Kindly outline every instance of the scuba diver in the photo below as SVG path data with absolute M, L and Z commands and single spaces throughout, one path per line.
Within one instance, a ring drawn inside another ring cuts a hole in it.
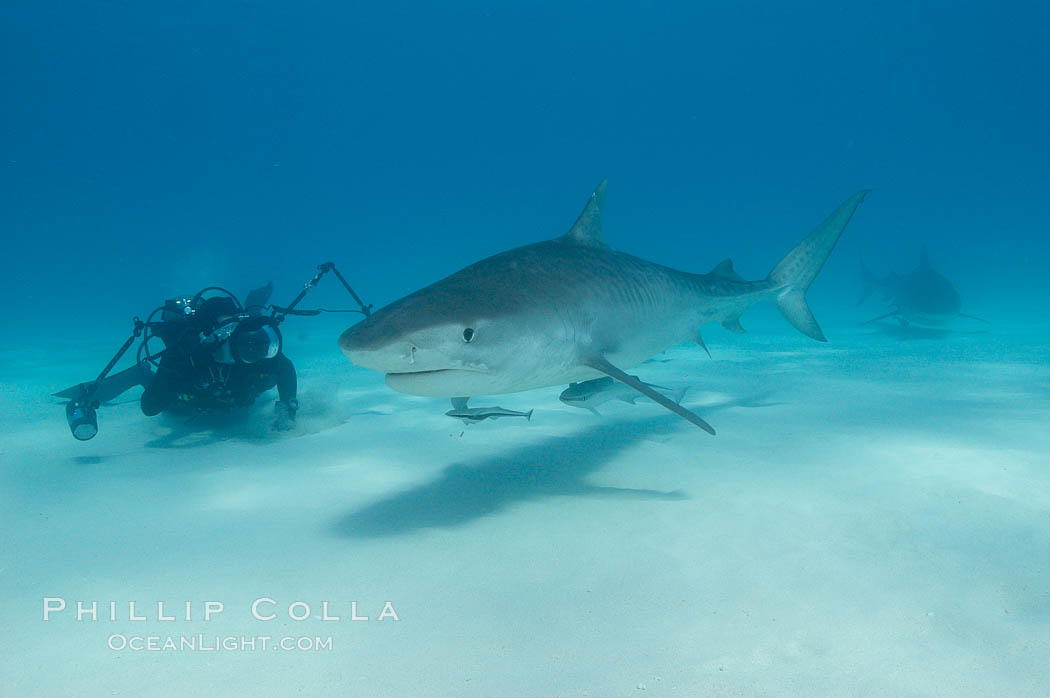
M 268 304 L 273 288 L 272 282 L 249 293 L 243 306 L 231 292 L 219 287 L 207 287 L 194 296 L 169 299 L 143 321 L 135 316 L 133 332 L 97 377 L 53 394 L 65 400 L 66 419 L 74 439 L 87 442 L 98 433 L 97 409 L 137 385 L 144 388 L 139 404 L 146 417 L 166 412 L 195 414 L 251 406 L 263 392 L 276 388 L 278 393 L 272 426 L 277 431 L 293 429 L 298 409 L 296 371 L 291 361 L 283 352 L 283 340 L 278 326 L 290 315 L 315 316 L 324 313 L 359 313 L 367 317 L 373 307 L 364 303 L 332 262 L 324 262 L 288 306 Z M 309 291 L 331 271 L 358 305 L 359 309 L 296 309 Z M 115 373 L 110 373 L 136 341 L 140 341 L 134 366 Z
M 139 404 L 144 415 L 153 416 L 165 411 L 180 413 L 250 406 L 264 392 L 276 387 L 278 391 L 273 429 L 282 431 L 294 428 L 298 408 L 295 366 L 283 352 L 281 336 L 276 326 L 260 314 L 272 291 L 272 282 L 248 295 L 243 309 L 231 295 L 200 299 L 190 313 L 185 313 L 192 299 L 179 298 L 166 301 L 162 313 L 163 325 L 153 331 L 166 348 L 152 377 L 146 383 Z

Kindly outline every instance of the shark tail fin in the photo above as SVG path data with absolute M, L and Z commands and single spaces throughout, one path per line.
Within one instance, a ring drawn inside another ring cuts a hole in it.
M 818 341 L 827 341 L 823 333 L 807 304 L 805 294 L 824 264 L 856 209 L 870 190 L 862 190 L 853 195 L 837 208 L 800 243 L 783 258 L 769 274 L 768 279 L 778 289 L 774 303 L 790 323 L 801 332 Z

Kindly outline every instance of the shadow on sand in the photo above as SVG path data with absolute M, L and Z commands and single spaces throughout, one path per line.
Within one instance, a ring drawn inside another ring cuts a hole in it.
M 408 533 L 421 529 L 455 527 L 494 513 L 517 503 L 549 496 L 601 496 L 655 498 L 677 500 L 687 498 L 684 493 L 652 490 L 594 486 L 584 480 L 619 452 L 650 436 L 670 433 L 682 428 L 674 416 L 661 415 L 649 419 L 591 426 L 569 437 L 552 437 L 510 452 L 450 465 L 433 481 L 395 494 L 348 514 L 335 524 L 335 534 L 348 537 L 376 537 Z
M 905 325 L 895 322 L 882 322 L 869 325 L 876 331 L 884 335 L 904 340 L 938 340 L 955 336 L 961 336 L 987 334 L 987 330 L 979 329 L 953 328 L 938 328 L 928 327 L 912 324 Z
M 620 452 L 647 438 L 669 435 L 684 430 L 698 438 L 710 438 L 671 414 L 659 413 L 650 418 L 592 425 L 569 437 L 553 437 L 509 452 L 451 465 L 435 480 L 394 494 L 348 514 L 334 524 L 335 534 L 347 537 L 377 537 L 409 533 L 420 529 L 455 527 L 494 513 L 520 502 L 551 496 L 599 496 L 675 500 L 688 499 L 684 492 L 595 486 L 586 481 L 587 476 L 599 470 Z M 705 415 L 734 407 L 757 408 L 782 404 L 766 400 L 768 393 L 731 400 L 701 408 Z
M 334 409 L 333 404 L 311 399 L 306 409 L 301 410 L 295 428 L 287 431 L 274 431 L 271 427 L 273 420 L 271 409 L 272 400 L 261 400 L 251 406 L 223 411 L 184 414 L 174 413 L 164 413 L 156 417 L 168 432 L 145 442 L 148 448 L 172 449 L 197 448 L 232 440 L 259 445 L 265 445 L 274 441 L 311 435 L 342 426 L 356 416 L 366 414 L 387 414 L 370 409 L 342 410 Z
M 156 417 L 164 427 L 169 429 L 168 433 L 152 439 L 144 444 L 150 448 L 185 448 L 206 446 L 233 439 L 253 440 L 252 423 L 253 416 L 261 419 L 261 415 L 254 415 L 252 409 L 239 409 L 228 411 L 190 414 L 164 413 Z M 263 434 L 257 427 L 256 432 Z M 255 435 L 255 440 L 262 437 Z

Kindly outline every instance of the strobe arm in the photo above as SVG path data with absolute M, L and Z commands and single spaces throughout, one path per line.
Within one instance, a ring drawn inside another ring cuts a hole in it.
M 132 345 L 142 334 L 147 324 L 135 316 L 133 332 L 123 344 L 94 381 L 86 382 L 55 395 L 61 397 L 69 397 L 70 401 L 66 405 L 66 417 L 72 434 L 77 440 L 86 441 L 94 437 L 98 433 L 97 410 L 101 403 L 99 388 L 115 366 Z M 137 365 L 130 370 L 140 370 Z M 123 385 L 123 381 L 118 381 Z
M 272 306 L 271 318 L 279 323 L 284 320 L 287 315 L 316 315 L 319 311 L 297 311 L 296 307 L 316 284 L 329 272 L 334 272 L 344 287 L 360 307 L 360 311 L 351 312 L 360 312 L 367 317 L 371 314 L 372 304 L 366 305 L 360 298 L 332 262 L 326 262 L 318 265 L 318 271 L 311 280 L 307 282 L 299 293 L 288 306 L 283 307 L 277 306 Z
M 327 265 L 336 276 L 360 307 L 362 312 L 366 317 L 370 316 L 372 306 L 371 304 L 367 305 L 362 301 L 343 276 L 340 271 L 336 268 L 332 262 L 328 262 L 321 266 Z

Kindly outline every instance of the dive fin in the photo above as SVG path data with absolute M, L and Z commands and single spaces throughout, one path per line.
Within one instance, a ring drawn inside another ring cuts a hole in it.
M 138 385 L 146 385 L 152 377 L 147 362 L 143 361 L 115 374 L 110 375 L 92 386 L 92 382 L 82 383 L 52 394 L 53 397 L 73 400 L 80 397 L 84 389 L 93 390 L 89 396 L 92 400 L 101 403 L 109 402 L 128 390 Z
M 827 341 L 806 303 L 805 294 L 824 264 L 856 209 L 870 190 L 862 190 L 850 197 L 819 225 L 798 245 L 782 259 L 770 273 L 767 279 L 781 289 L 774 302 L 789 322 L 804 334 L 818 341 Z
M 273 291 L 273 282 L 271 281 L 264 286 L 250 291 L 245 298 L 244 308 L 246 312 L 253 316 L 261 315 L 262 311 L 268 303 Z
M 603 357 L 597 356 L 583 363 L 588 366 L 603 373 L 632 388 L 657 403 L 711 434 L 715 434 L 713 427 L 693 412 L 676 403 L 644 383 L 635 377 L 629 375 L 613 365 Z

